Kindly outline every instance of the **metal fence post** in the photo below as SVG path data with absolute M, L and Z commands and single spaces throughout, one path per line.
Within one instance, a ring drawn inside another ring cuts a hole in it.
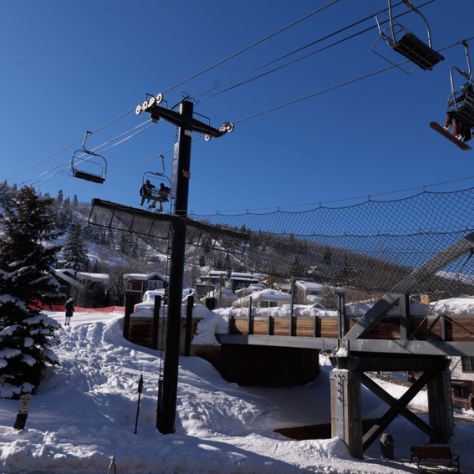
M 184 356 L 191 356 L 191 348 L 192 326 L 192 316 L 194 301 L 194 295 L 189 295 L 187 299 L 186 327 L 185 338 L 185 345 Z
M 337 294 L 338 310 L 338 338 L 341 339 L 345 336 L 345 296 L 343 292 Z
M 249 297 L 249 301 L 248 320 L 248 330 L 247 334 L 249 335 L 252 334 L 253 330 L 252 319 L 252 297 Z
M 152 333 L 152 349 L 157 350 L 158 350 L 159 340 L 158 336 L 159 330 L 159 316 L 161 304 L 161 296 L 157 296 L 155 297 L 154 308 L 153 320 Z
M 129 339 L 130 317 L 130 316 L 133 311 L 134 304 L 135 302 L 135 298 L 130 296 L 126 296 L 125 314 L 124 319 L 123 337 L 128 340 Z
M 293 331 L 294 311 L 294 304 L 295 294 L 294 296 L 295 290 L 295 281 L 293 278 L 291 281 L 291 297 L 290 310 L 289 331 L 289 336 L 293 336 Z

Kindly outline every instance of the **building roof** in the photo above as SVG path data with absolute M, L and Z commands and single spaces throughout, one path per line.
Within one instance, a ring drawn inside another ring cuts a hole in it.
M 244 297 L 240 298 L 233 303 L 237 304 L 248 303 L 250 296 L 253 302 L 260 301 L 278 301 L 291 302 L 291 295 L 285 293 L 278 290 L 270 289 L 263 289 L 265 290 L 256 291 L 251 294 Z
M 260 278 L 259 276 L 245 273 L 238 273 L 232 272 L 231 276 L 231 280 L 248 281 L 260 282 Z
M 78 280 L 85 281 L 85 280 L 97 282 L 107 282 L 110 280 L 110 276 L 105 273 L 100 273 L 84 272 L 76 271 L 72 269 L 56 269 L 55 271 L 56 275 L 65 279 L 64 276 L 68 276 Z
M 168 282 L 168 278 L 164 276 L 157 272 L 152 273 L 148 274 L 128 273 L 123 275 L 123 279 L 127 281 L 130 280 L 141 281 L 145 281 L 149 280 L 154 277 L 157 276 L 162 280 L 166 282 Z
M 324 289 L 324 285 L 317 283 L 297 280 L 294 284 L 306 291 L 315 291 L 321 293 Z

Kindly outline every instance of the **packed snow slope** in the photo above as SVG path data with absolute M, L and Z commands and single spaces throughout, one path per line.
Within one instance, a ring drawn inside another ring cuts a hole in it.
M 248 388 L 225 382 L 209 362 L 193 357 L 180 357 L 177 428 L 175 434 L 161 435 L 155 427 L 158 379 L 163 353 L 131 344 L 122 338 L 121 317 L 113 314 L 76 314 L 72 319 L 72 324 L 59 330 L 62 343 L 56 350 L 62 365 L 48 370 L 38 392 L 32 397 L 25 429 L 19 431 L 12 429 L 19 406 L 19 400 L 0 400 L 0 439 L 1 473 L 106 473 L 111 459 L 115 456 L 117 473 L 266 473 L 270 474 L 307 473 L 397 473 L 418 471 L 409 462 L 409 444 L 428 444 L 428 438 L 401 416 L 387 429 L 395 440 L 395 461 L 381 460 L 378 440 L 367 452 L 363 461 L 350 458 L 344 444 L 339 439 L 295 441 L 273 432 L 273 429 L 330 422 L 329 379 L 330 366 L 325 358 L 321 358 L 321 373 L 316 381 L 305 386 L 288 389 Z M 462 473 L 474 472 L 474 423 L 457 423 L 451 445 L 452 452 L 460 454 Z M 387 408 L 372 393 L 363 390 L 363 413 L 366 418 L 380 416 Z M 138 424 L 138 434 L 134 434 L 138 395 L 138 381 L 142 373 L 144 381 Z M 426 395 L 420 394 L 415 402 L 421 410 L 426 406 Z M 47 313 L 62 323 L 65 316 L 59 313 Z M 394 391 L 405 390 L 397 386 Z

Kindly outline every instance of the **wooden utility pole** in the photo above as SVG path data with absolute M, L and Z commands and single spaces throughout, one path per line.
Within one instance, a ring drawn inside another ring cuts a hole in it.
M 173 188 L 175 192 L 175 214 L 177 218 L 173 224 L 170 263 L 169 291 L 166 344 L 164 360 L 163 383 L 159 385 L 157 427 L 162 434 L 174 433 L 175 427 L 179 360 L 179 347 L 181 323 L 182 291 L 183 285 L 187 210 L 190 173 L 190 166 L 192 135 L 193 131 L 206 134 L 206 141 L 213 137 L 219 137 L 233 130 L 233 125 L 229 123 L 224 124 L 220 130 L 216 129 L 193 118 L 193 103 L 185 100 L 181 102 L 179 112 L 159 106 L 163 99 L 162 94 L 152 97 L 136 108 L 136 113 L 149 112 L 153 123 L 163 119 L 179 127 L 178 140 L 175 146 L 175 153 L 173 167 Z

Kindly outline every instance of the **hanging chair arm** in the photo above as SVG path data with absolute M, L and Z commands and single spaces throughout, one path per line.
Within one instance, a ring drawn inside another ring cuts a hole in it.
M 472 78 L 472 73 L 470 59 L 468 48 L 469 46 L 467 42 L 463 40 L 463 41 L 460 42 L 464 45 L 466 54 L 467 61 L 468 67 L 468 73 L 470 77 L 471 80 Z
M 403 0 L 403 1 L 408 8 L 418 14 L 422 17 L 425 23 L 427 29 L 428 35 L 429 47 L 432 48 L 431 35 L 429 25 L 424 15 L 415 7 L 411 1 L 412 0 Z

